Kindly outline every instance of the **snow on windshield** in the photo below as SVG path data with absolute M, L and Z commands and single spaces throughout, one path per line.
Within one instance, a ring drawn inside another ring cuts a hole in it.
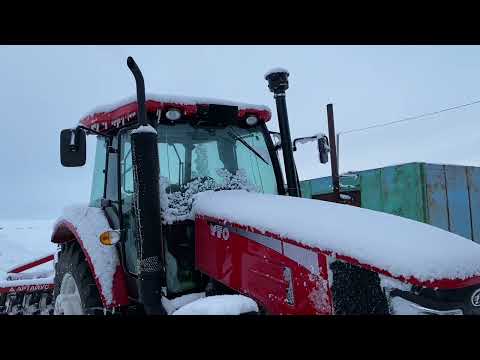
M 191 212 L 195 195 L 202 192 L 209 191 L 232 190 L 245 190 L 249 192 L 259 192 L 257 186 L 249 182 L 245 169 L 240 169 L 234 174 L 225 169 L 217 169 L 215 173 L 222 179 L 220 183 L 216 182 L 213 178 L 200 174 L 199 177 L 188 183 L 183 185 L 179 191 L 172 192 L 168 193 L 169 181 L 167 177 L 160 177 L 160 201 L 163 224 L 172 224 L 173 222 L 187 220 L 187 219 L 194 220 L 194 216 Z

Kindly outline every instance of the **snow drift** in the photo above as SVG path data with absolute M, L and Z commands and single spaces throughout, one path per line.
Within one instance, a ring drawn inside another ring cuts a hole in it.
M 197 300 L 190 302 L 177 310 L 171 315 L 238 315 L 253 312 L 258 312 L 258 307 L 254 300 L 242 295 L 217 295 L 215 296 L 203 297 Z

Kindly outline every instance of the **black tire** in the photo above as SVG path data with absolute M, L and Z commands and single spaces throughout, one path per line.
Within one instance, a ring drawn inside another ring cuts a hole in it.
M 6 293 L 2 293 L 1 295 L 0 293 L 0 315 L 6 315 L 6 306 L 5 306 L 7 295 Z
M 53 300 L 54 305 L 60 291 L 61 285 L 65 275 L 70 274 L 73 278 L 77 287 L 80 296 L 83 313 L 87 315 L 98 315 L 103 314 L 103 306 L 98 289 L 82 250 L 77 241 L 71 241 L 62 245 L 62 248 L 58 255 L 58 260 L 55 266 L 55 272 Z

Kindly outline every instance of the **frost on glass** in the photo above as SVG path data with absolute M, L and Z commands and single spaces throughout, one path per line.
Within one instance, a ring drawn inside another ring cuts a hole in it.
M 163 224 L 171 224 L 177 221 L 181 221 L 189 219 L 193 220 L 192 207 L 196 194 L 207 191 L 236 190 L 245 190 L 251 192 L 259 192 L 257 186 L 249 182 L 246 172 L 241 168 L 234 174 L 225 169 L 217 169 L 216 174 L 222 180 L 219 182 L 208 176 L 199 177 L 188 183 L 181 186 L 180 191 L 170 192 L 166 192 L 170 181 L 165 177 L 160 177 L 160 197 L 162 218 Z

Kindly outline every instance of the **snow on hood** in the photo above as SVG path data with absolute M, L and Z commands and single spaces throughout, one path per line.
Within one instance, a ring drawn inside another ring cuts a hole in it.
M 430 225 L 393 215 L 356 207 L 317 200 L 275 195 L 252 193 L 240 190 L 208 192 L 198 194 L 193 205 L 194 214 L 214 217 L 238 224 L 251 226 L 263 232 L 269 231 L 278 235 L 318 249 L 353 258 L 360 262 L 386 271 L 394 276 L 413 277 L 421 281 L 430 281 L 444 279 L 463 279 L 480 275 L 480 245 L 470 240 Z

